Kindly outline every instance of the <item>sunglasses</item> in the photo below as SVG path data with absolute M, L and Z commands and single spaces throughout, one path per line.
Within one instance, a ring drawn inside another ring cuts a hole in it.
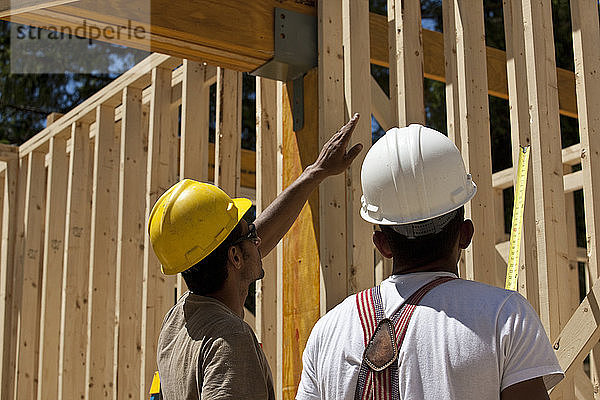
M 239 238 L 232 243 L 231 246 L 233 246 L 247 240 L 251 241 L 256 245 L 258 244 L 259 240 L 256 230 L 255 226 L 254 224 L 250 224 L 248 225 L 249 229 L 248 233 Z

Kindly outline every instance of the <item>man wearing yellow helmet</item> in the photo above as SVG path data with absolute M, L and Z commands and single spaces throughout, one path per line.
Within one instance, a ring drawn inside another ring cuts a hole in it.
M 275 399 L 270 368 L 251 328 L 243 321 L 244 305 L 250 283 L 264 277 L 261 259 L 271 251 L 292 225 L 310 194 L 326 177 L 344 172 L 363 148 L 359 143 L 346 151 L 352 132 L 358 121 L 357 114 L 323 146 L 316 161 L 311 165 L 258 216 L 254 224 L 249 224 L 242 218 L 251 205 L 249 199 L 232 199 L 216 186 L 186 179 L 171 187 L 155 204 L 150 217 L 148 229 L 153 249 L 161 263 L 163 273 L 170 275 L 181 273 L 190 291 L 183 295 L 165 317 L 158 342 L 158 366 L 164 399 Z

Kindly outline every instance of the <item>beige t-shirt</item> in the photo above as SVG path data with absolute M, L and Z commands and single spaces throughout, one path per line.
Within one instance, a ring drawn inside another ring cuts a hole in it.
M 251 328 L 227 307 L 216 299 L 197 295 L 187 292 L 167 314 L 164 320 L 158 342 L 157 357 L 162 392 L 164 400 L 229 399 L 274 399 L 273 379 L 265 356 Z

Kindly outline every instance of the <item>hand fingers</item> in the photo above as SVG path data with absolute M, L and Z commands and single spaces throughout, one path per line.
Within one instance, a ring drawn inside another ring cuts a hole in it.
M 351 119 L 340 129 L 339 134 L 344 145 L 348 145 L 347 144 L 351 136 L 353 131 L 357 124 L 360 117 L 359 113 L 355 113 Z
M 359 143 L 355 145 L 346 153 L 345 158 L 347 162 L 347 165 L 350 165 L 353 161 L 363 149 L 363 145 Z

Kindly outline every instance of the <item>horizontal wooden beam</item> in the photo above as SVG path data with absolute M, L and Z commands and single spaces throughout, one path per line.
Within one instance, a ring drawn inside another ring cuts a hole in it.
M 505 189 L 513 186 L 513 168 L 511 167 L 497 172 L 492 175 L 492 186 L 496 189 Z M 569 147 L 562 149 L 562 161 L 564 165 L 576 165 L 581 163 L 582 151 L 581 144 L 578 143 Z M 570 188 L 573 188 L 573 182 L 569 182 Z M 569 191 L 580 189 L 582 188 L 579 187 Z M 568 174 L 564 177 L 571 175 L 575 175 L 573 174 Z M 575 178 L 567 178 L 571 180 Z M 564 192 L 567 192 L 566 187 Z
M 54 0 L 50 1 L 44 0 L 0 0 L 0 18 L 27 12 L 29 12 L 54 6 L 68 3 L 79 0 Z
M 435 81 L 445 82 L 445 72 L 443 34 L 439 32 L 423 29 L 422 34 L 424 58 L 424 76 Z M 487 46 L 486 50 L 487 56 L 488 93 L 493 96 L 508 99 L 508 89 L 506 63 L 506 53 L 501 50 Z M 387 17 L 380 15 L 371 12 L 370 22 L 371 63 L 385 67 L 389 67 L 388 51 Z M 575 86 L 575 77 L 573 72 L 559 68 L 557 68 L 560 110 L 561 114 L 577 119 L 577 112 Z
M 316 16 L 315 0 L 257 0 L 250 2 L 241 2 L 234 0 L 207 0 L 191 2 L 174 2 L 167 0 L 143 0 L 98 2 L 94 0 L 81 0 L 73 3 L 34 10 L 3 18 L 33 26 L 54 28 L 62 31 L 73 30 L 84 25 L 102 27 L 127 27 L 121 39 L 102 39 L 114 43 L 207 63 L 241 71 L 252 71 L 271 59 L 274 54 L 274 8 L 278 7 Z M 423 29 L 422 35 L 424 54 L 424 77 L 441 82 L 445 81 L 445 69 L 442 33 Z M 506 64 L 506 52 L 487 46 L 488 93 L 493 96 L 508 99 Z M 388 28 L 386 16 L 370 13 L 370 31 L 371 63 L 388 67 Z M 577 114 L 574 73 L 557 67 L 560 110 L 561 114 L 576 118 Z

